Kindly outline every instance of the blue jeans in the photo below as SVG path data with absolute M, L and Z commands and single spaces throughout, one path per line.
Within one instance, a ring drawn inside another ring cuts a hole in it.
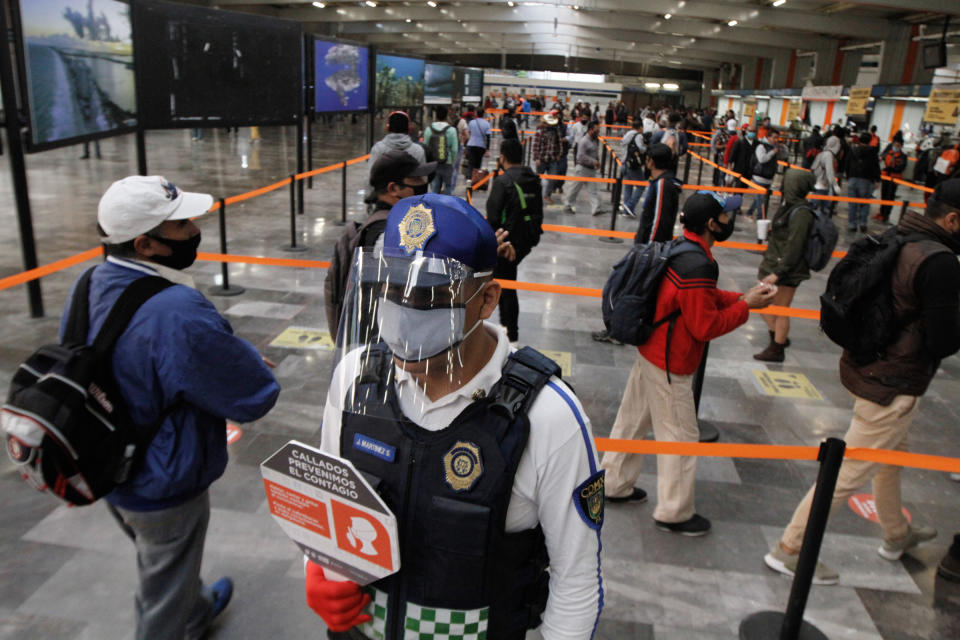
M 848 230 L 855 230 L 861 226 L 866 226 L 869 215 L 870 205 L 865 203 L 849 203 L 848 216 Z M 873 192 L 874 186 L 872 182 L 865 178 L 851 177 L 848 181 L 848 196 L 854 198 L 870 198 Z
M 812 200 L 811 202 L 815 208 L 824 214 L 832 217 L 833 207 L 835 205 L 835 201 L 820 200 Z M 829 190 L 815 189 L 810 193 L 817 195 L 832 195 Z
M 748 216 L 752 217 L 755 219 L 766 219 L 766 212 L 764 206 L 766 199 L 766 193 L 762 194 L 755 194 L 754 199 L 748 212 Z M 762 184 L 760 186 L 765 188 L 768 186 Z M 754 177 L 753 181 L 757 181 Z
M 557 175 L 563 175 L 560 171 L 560 163 L 556 161 L 552 162 L 543 162 L 538 165 L 538 173 L 542 174 Z M 543 180 L 543 198 L 550 197 L 552 193 L 558 189 L 560 185 L 560 181 L 554 180 Z
M 455 173 L 453 165 L 447 164 L 438 164 L 436 168 L 436 174 L 431 186 L 431 191 L 435 193 L 441 193 L 445 195 L 452 195 L 453 187 L 453 181 Z
M 139 582 L 135 595 L 136 613 L 136 639 L 178 638 L 197 639 L 204 634 L 212 619 L 213 592 L 200 581 L 200 570 L 206 532 L 210 514 L 209 494 L 205 490 L 201 495 L 177 506 L 155 511 L 133 511 L 110 506 L 110 510 L 124 531 L 133 541 L 136 546 Z
M 623 203 L 630 212 L 636 214 L 635 208 L 643 193 L 645 187 L 627 184 L 623 184 Z M 639 169 L 635 170 L 625 169 L 623 176 L 624 180 L 634 180 L 641 181 L 645 179 L 643 170 Z

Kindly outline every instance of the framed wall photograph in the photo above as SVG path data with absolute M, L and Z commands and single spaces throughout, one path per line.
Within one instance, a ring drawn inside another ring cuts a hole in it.
M 354 111 L 365 111 L 369 109 L 369 77 L 370 49 L 365 46 L 314 38 L 314 110 L 319 113 Z
M 376 108 L 395 108 L 416 107 L 424 104 L 425 61 L 421 59 L 382 54 L 378 53 L 376 57 Z
M 136 59 L 138 78 L 150 79 L 139 84 L 140 119 L 145 128 L 170 128 L 216 126 L 282 125 L 295 123 L 303 111 L 302 36 L 300 23 L 257 15 L 149 0 L 137 0 L 133 6 L 134 41 L 138 50 L 151 52 Z
M 429 63 L 425 63 L 424 97 L 424 104 L 450 105 L 453 101 L 454 91 L 454 69 L 452 65 Z
M 23 0 L 20 5 L 19 41 L 29 120 L 28 151 L 39 151 L 131 131 L 137 124 L 134 52 L 129 4 L 116 0 Z

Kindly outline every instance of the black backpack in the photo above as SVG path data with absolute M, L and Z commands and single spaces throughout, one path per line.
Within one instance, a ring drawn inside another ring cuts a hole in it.
M 627 145 L 626 152 L 626 164 L 628 169 L 632 171 L 640 171 L 644 166 L 644 155 L 641 151 L 636 141 L 638 136 L 643 134 L 638 133 L 631 137 Z
M 825 293 L 820 297 L 821 309 L 820 326 L 824 333 L 835 343 L 847 350 L 858 364 L 867 364 L 882 357 L 887 346 L 893 342 L 901 328 L 894 310 L 892 287 L 892 277 L 901 250 L 906 243 L 923 239 L 922 235 L 902 235 L 895 226 L 879 236 L 866 236 L 852 243 L 847 254 L 833 269 L 829 276 Z
M 520 258 L 527 254 L 531 248 L 538 245 L 542 232 L 543 213 L 542 196 L 539 181 L 536 189 L 532 192 L 525 193 L 522 187 L 515 181 L 511 180 L 512 188 L 508 190 L 504 208 L 501 214 L 500 226 L 506 229 L 510 232 L 509 240 L 517 249 Z M 512 206 L 517 208 L 511 211 Z
M 633 345 L 640 345 L 646 342 L 657 327 L 666 322 L 673 323 L 681 312 L 677 310 L 660 319 L 655 318 L 659 287 L 671 259 L 682 253 L 702 251 L 695 243 L 680 238 L 664 242 L 656 241 L 643 245 L 634 245 L 626 255 L 615 265 L 603 288 L 602 295 L 602 316 L 608 334 L 619 341 Z
M 324 282 L 324 304 L 331 338 L 336 341 L 352 262 L 356 248 L 374 245 L 366 240 L 369 227 L 376 223 L 386 221 L 389 212 L 388 208 L 374 211 L 362 224 L 355 221 L 349 221 L 346 225 L 343 233 L 336 244 Z
M 792 208 L 788 215 L 791 219 L 795 212 L 802 208 L 807 208 L 814 214 L 814 222 L 809 226 L 804 256 L 809 268 L 814 271 L 819 271 L 826 267 L 832 255 L 838 241 L 839 231 L 830 216 L 807 203 L 801 203 Z
M 452 159 L 446 135 L 449 126 L 441 130 L 436 127 L 437 122 L 430 125 L 431 135 L 428 146 L 431 151 L 434 158 L 438 164 L 452 164 Z
M 111 367 L 113 347 L 140 306 L 154 295 L 174 284 L 156 275 L 140 278 L 129 285 L 117 300 L 91 346 L 86 344 L 89 321 L 89 283 L 93 267 L 83 274 L 74 291 L 64 338 L 60 344 L 48 344 L 39 348 L 18 368 L 11 382 L 7 399 L 0 412 L 0 421 L 6 434 L 8 454 L 26 480 L 42 491 L 49 491 L 68 503 L 79 505 L 91 504 L 127 480 L 165 418 L 180 402 L 168 407 L 152 426 L 140 428 L 131 421 L 126 405 L 116 385 Z

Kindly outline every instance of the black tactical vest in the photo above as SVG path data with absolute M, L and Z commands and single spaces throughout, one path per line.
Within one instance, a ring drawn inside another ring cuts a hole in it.
M 457 610 L 489 608 L 486 638 L 501 640 L 523 639 L 526 630 L 539 625 L 548 595 L 547 554 L 541 527 L 507 535 L 503 529 L 515 474 L 529 435 L 528 409 L 551 375 L 560 375 L 559 365 L 529 347 L 510 355 L 501 377 L 486 397 L 476 399 L 445 429 L 431 433 L 401 415 L 394 388 L 392 355 L 380 344 L 362 358 L 364 365 L 345 401 L 340 445 L 342 456 L 352 461 L 372 484 L 398 519 L 401 557 L 401 571 L 371 585 L 388 596 L 385 639 L 403 638 L 407 605 Z

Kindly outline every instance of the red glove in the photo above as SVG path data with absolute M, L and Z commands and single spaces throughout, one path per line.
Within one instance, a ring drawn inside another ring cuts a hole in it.
M 331 631 L 343 632 L 371 620 L 371 616 L 361 613 L 372 598 L 369 594 L 362 592 L 359 585 L 351 581 L 332 581 L 325 578 L 322 567 L 308 560 L 306 567 L 305 592 L 307 605 L 324 620 Z

